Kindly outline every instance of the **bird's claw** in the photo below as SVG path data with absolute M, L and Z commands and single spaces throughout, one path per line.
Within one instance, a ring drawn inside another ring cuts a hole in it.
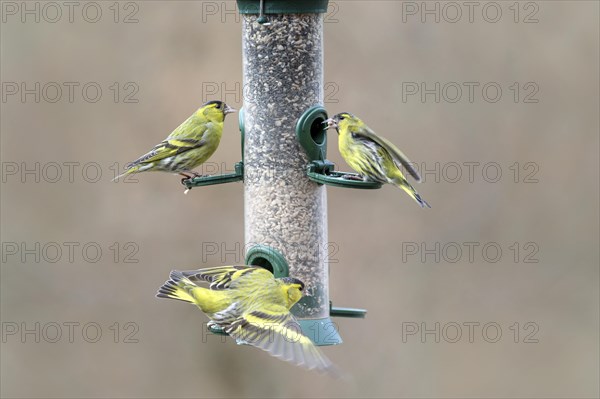
M 180 172 L 179 174 L 183 176 L 185 176 L 189 179 L 200 177 L 204 177 L 205 176 L 201 174 L 194 171 L 186 171 L 184 172 Z
M 218 334 L 227 334 L 227 333 L 224 327 L 221 326 L 214 322 L 215 321 L 210 320 L 207 324 L 207 330 L 213 333 Z
M 191 189 L 185 182 L 194 178 L 200 178 L 205 176 L 198 173 L 194 171 L 187 171 L 185 172 L 180 172 L 179 174 L 185 177 L 181 180 L 181 184 L 185 186 L 187 188 L 186 189 L 183 194 L 187 194 Z
M 187 176 L 181 179 L 181 184 L 185 186 L 183 187 L 187 187 L 186 188 L 184 192 L 184 194 L 186 194 L 192 189 L 186 183 L 186 181 L 190 179 L 192 177 L 187 177 Z

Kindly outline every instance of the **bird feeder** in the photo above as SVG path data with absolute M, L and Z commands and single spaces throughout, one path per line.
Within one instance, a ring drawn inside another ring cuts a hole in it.
M 327 201 L 326 185 L 354 188 L 379 188 L 381 184 L 349 178 L 347 173 L 335 172 L 332 163 L 326 160 L 327 139 L 325 121 L 328 115 L 322 105 L 324 100 L 323 81 L 323 15 L 327 10 L 328 0 L 287 1 L 283 0 L 237 0 L 242 20 L 242 34 L 244 105 L 239 118 L 242 141 L 242 161 L 236 165 L 236 172 L 228 175 L 196 177 L 183 182 L 189 188 L 197 186 L 244 180 L 246 264 L 263 267 L 273 272 L 276 277 L 294 276 L 305 283 L 305 295 L 291 310 L 298 320 L 304 333 L 318 345 L 338 344 L 342 342 L 331 316 L 364 317 L 366 310 L 332 307 L 329 296 Z

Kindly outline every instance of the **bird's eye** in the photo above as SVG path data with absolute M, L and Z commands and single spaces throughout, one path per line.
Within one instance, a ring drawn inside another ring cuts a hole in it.
M 345 118 L 345 116 L 341 115 L 339 116 L 339 120 L 344 120 Z

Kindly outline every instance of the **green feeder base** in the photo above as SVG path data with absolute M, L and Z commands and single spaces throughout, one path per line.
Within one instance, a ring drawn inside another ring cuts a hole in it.
M 318 346 L 338 345 L 343 342 L 337 330 L 337 325 L 328 317 L 320 319 L 308 319 L 298 320 L 303 334 L 309 338 Z M 219 335 L 229 335 L 222 329 L 215 326 L 210 326 L 209 331 L 214 334 Z
M 317 346 L 339 345 L 343 342 L 338 332 L 337 325 L 332 321 L 330 317 L 319 319 L 303 319 L 299 321 L 302 331 L 302 333 L 312 340 Z

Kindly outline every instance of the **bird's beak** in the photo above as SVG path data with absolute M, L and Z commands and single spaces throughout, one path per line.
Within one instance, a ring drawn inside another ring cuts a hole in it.
M 326 119 L 323 123 L 327 125 L 327 129 L 334 128 L 338 129 L 337 128 L 338 126 L 336 122 L 333 118 Z
M 236 112 L 237 110 L 231 107 L 226 104 L 225 103 L 225 108 L 223 112 L 225 115 L 227 114 Z

